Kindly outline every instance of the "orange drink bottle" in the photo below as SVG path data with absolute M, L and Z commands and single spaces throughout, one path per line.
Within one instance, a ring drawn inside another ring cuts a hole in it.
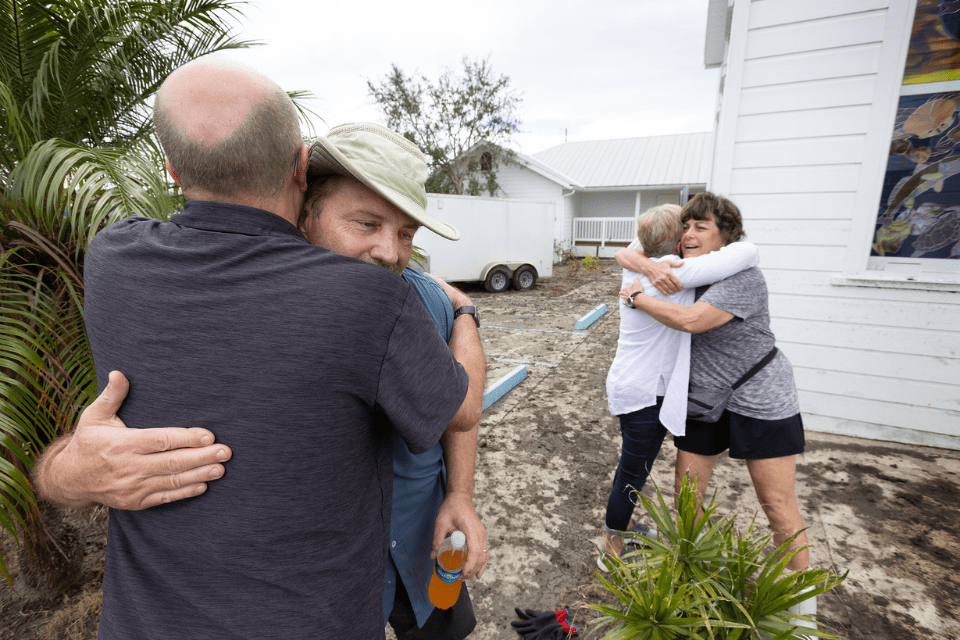
M 462 569 L 466 559 L 465 536 L 461 531 L 455 531 L 443 541 L 439 549 L 434 573 L 429 584 L 428 595 L 430 602 L 439 609 L 448 609 L 456 603 L 462 586 Z

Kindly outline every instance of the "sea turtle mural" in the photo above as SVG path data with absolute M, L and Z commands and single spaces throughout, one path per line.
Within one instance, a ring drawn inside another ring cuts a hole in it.
M 922 230 L 913 244 L 914 252 L 912 257 L 920 257 L 927 253 L 952 245 L 950 256 L 956 258 L 960 253 L 960 206 L 947 208 L 931 223 Z
M 942 193 L 948 179 L 960 174 L 960 156 L 950 156 L 942 161 L 925 166 L 912 176 L 901 179 L 894 188 L 888 199 L 886 212 L 880 218 L 887 219 L 893 217 L 902 205 L 912 209 L 918 196 L 931 190 L 937 193 Z
M 890 223 L 880 227 L 876 233 L 873 249 L 880 256 L 899 253 L 907 237 L 916 236 L 912 241 L 910 257 L 921 257 L 928 253 L 953 245 L 949 252 L 949 257 L 957 257 L 960 253 L 960 205 L 956 206 L 944 207 L 934 203 L 925 203 L 914 209 L 907 210 Z
M 877 218 L 872 254 L 882 256 L 957 258 L 960 250 L 955 246 L 960 239 L 960 158 L 960 92 L 945 92 L 936 94 L 902 96 L 895 123 L 883 192 Z

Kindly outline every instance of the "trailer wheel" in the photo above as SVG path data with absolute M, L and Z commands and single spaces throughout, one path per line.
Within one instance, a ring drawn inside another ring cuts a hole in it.
M 532 265 L 523 265 L 514 272 L 512 279 L 512 283 L 515 289 L 520 290 L 525 290 L 530 289 L 537 283 L 537 271 Z
M 510 286 L 510 278 L 507 270 L 503 265 L 499 265 L 492 268 L 488 273 L 484 282 L 484 286 L 487 291 L 493 293 L 499 293 L 504 291 Z

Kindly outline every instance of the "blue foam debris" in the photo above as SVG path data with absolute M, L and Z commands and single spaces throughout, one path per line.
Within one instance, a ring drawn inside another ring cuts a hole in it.
M 505 395 L 510 390 L 521 382 L 527 375 L 527 368 L 524 364 L 515 368 L 485 389 L 482 408 L 485 410 Z
M 602 303 L 578 320 L 575 324 L 574 329 L 579 330 L 585 329 L 607 312 L 607 304 Z

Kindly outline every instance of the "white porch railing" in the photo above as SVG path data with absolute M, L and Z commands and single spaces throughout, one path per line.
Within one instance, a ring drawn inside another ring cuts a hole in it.
M 624 246 L 636 239 L 636 227 L 637 223 L 635 217 L 608 217 L 606 218 L 574 218 L 573 223 L 573 237 L 574 245 L 584 245 L 604 247 L 608 244 L 614 243 L 619 246 Z

